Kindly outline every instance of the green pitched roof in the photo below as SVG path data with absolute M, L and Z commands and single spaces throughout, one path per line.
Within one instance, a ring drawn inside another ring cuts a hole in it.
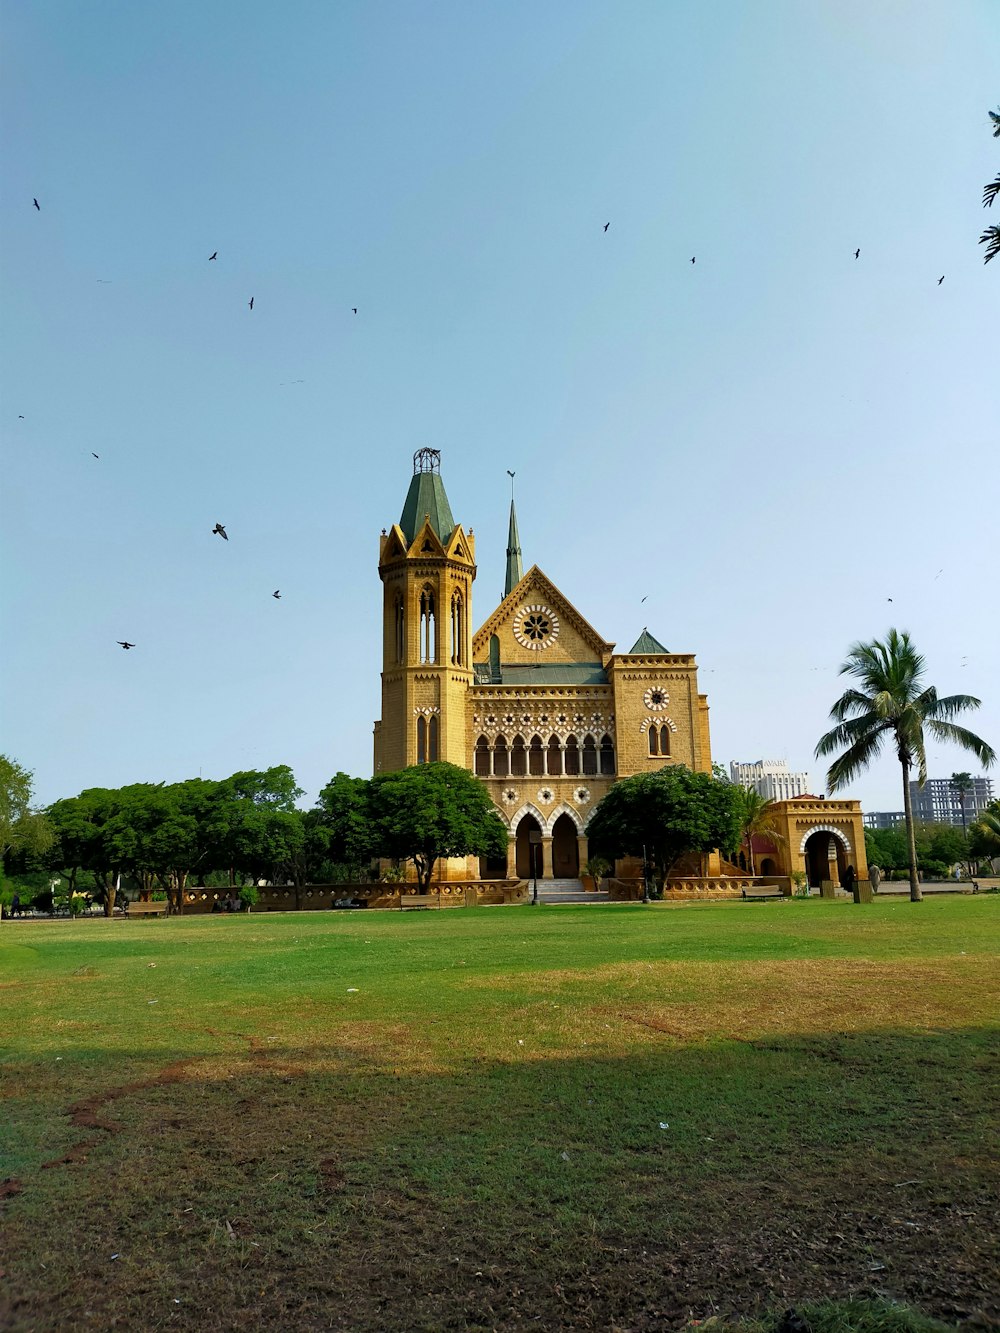
M 431 525 L 438 537 L 445 543 L 454 529 L 455 524 L 441 477 L 438 472 L 422 471 L 413 474 L 399 523 L 409 544 L 423 523 L 425 515 L 429 517 Z
M 630 654 L 643 655 L 660 654 L 669 655 L 669 650 L 662 645 L 645 627 L 633 647 L 629 650 Z

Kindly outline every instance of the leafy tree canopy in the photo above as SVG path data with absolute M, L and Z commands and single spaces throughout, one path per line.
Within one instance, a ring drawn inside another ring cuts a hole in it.
M 737 846 L 740 836 L 740 789 L 734 785 L 676 763 L 653 773 L 624 778 L 615 784 L 599 804 L 586 829 L 591 848 L 599 854 L 615 858 L 626 855 L 642 856 L 644 849 L 661 886 L 677 859 L 686 852 L 702 852 Z
M 377 852 L 374 839 L 369 807 L 370 781 L 338 772 L 319 794 L 315 816 L 316 836 L 324 839 L 323 850 L 325 856 L 330 862 L 344 864 L 368 862 Z
M 396 860 L 413 860 L 422 892 L 428 889 L 438 858 L 504 854 L 507 844 L 507 831 L 494 808 L 484 784 L 467 771 L 444 761 L 410 767 L 375 777 L 369 784 L 369 813 L 375 844 L 381 854 Z
M 51 844 L 54 836 L 45 815 L 31 808 L 33 789 L 33 774 L 7 755 L 0 755 L 0 864 L 9 852 L 28 852 L 41 855 Z

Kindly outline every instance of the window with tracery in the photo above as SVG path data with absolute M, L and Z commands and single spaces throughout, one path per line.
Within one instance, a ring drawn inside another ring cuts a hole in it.
M 526 760 L 526 750 L 525 743 L 522 737 L 519 735 L 514 738 L 511 749 L 510 760 L 510 772 L 512 776 L 525 776 L 527 771 Z
M 457 665 L 462 665 L 464 660 L 465 621 L 464 601 L 460 592 L 456 591 L 453 595 L 451 603 L 451 663 Z
M 596 742 L 593 736 L 588 734 L 584 739 L 583 750 L 583 775 L 598 775 L 598 756 Z
M 420 661 L 426 663 L 435 662 L 437 654 L 436 613 L 434 591 L 427 585 L 421 592 L 419 604 L 420 612 Z
M 605 734 L 602 738 L 600 752 L 600 771 L 602 775 L 613 775 L 615 771 L 615 755 L 613 742 L 609 734 Z

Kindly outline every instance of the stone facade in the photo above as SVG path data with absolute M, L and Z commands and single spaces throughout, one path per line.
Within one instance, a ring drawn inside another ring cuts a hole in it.
M 670 653 L 645 630 L 630 652 L 616 652 L 537 566 L 513 581 L 510 570 L 520 571 L 520 549 L 515 565 L 508 550 L 508 594 L 472 634 L 472 585 L 476 575 L 474 535 L 452 520 L 435 450 L 420 450 L 400 521 L 382 533 L 378 565 L 383 587 L 382 716 L 373 730 L 375 773 L 442 758 L 475 772 L 485 783 L 510 836 L 507 859 L 500 864 L 450 863 L 445 878 L 458 879 L 481 873 L 489 878 L 576 878 L 587 862 L 586 822 L 615 779 L 679 762 L 704 773 L 712 770 L 707 697 L 700 692 L 694 655 Z M 702 868 L 718 874 L 717 857 Z M 541 844 L 529 842 L 529 832 L 541 833 Z

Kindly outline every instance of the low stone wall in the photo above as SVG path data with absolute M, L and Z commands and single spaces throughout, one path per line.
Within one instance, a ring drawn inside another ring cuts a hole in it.
M 352 899 L 363 902 L 371 909 L 398 909 L 401 895 L 416 895 L 419 887 L 414 884 L 365 883 L 361 884 L 310 885 L 299 888 L 297 909 L 295 887 L 290 885 L 260 887 L 254 912 L 308 910 L 332 910 L 335 900 Z M 527 889 L 522 880 L 496 880 L 432 881 L 431 892 L 439 898 L 441 908 L 499 904 L 526 901 Z M 196 886 L 184 891 L 184 915 L 211 913 L 216 902 L 228 898 L 229 888 L 208 888 Z
M 673 901 L 718 900 L 740 898 L 744 890 L 774 882 L 778 877 L 757 877 L 744 875 L 719 877 L 701 876 L 672 876 L 667 879 L 664 886 L 663 901 Z M 643 880 L 639 879 L 613 879 L 608 882 L 611 901 L 629 902 L 643 900 Z

